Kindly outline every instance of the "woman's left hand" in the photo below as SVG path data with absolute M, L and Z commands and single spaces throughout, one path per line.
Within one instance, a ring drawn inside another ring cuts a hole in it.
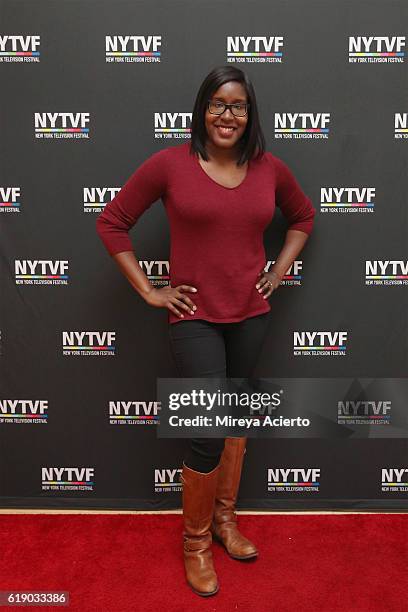
M 273 291 L 279 287 L 282 279 L 277 272 L 273 271 L 269 272 L 262 270 L 259 274 L 260 278 L 257 282 L 256 287 L 260 294 L 266 299 L 271 295 Z

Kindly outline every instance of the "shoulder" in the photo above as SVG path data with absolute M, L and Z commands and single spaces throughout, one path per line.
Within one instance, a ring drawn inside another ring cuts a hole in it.
M 280 158 L 269 151 L 265 151 L 262 160 L 271 165 L 278 171 L 288 169 L 288 167 L 286 163 Z
M 163 158 L 170 159 L 176 159 L 184 157 L 187 154 L 189 154 L 190 145 L 190 141 L 187 141 L 176 145 L 172 145 L 164 148 L 160 150 L 157 154 Z
M 136 172 L 142 172 L 147 175 L 149 174 L 153 174 L 155 178 L 160 174 L 167 175 L 169 170 L 172 166 L 173 161 L 180 158 L 183 153 L 181 149 L 182 145 L 175 146 L 171 146 L 163 148 L 148 155 L 138 166 Z
M 291 181 L 295 180 L 295 177 L 290 167 L 286 161 L 268 151 L 263 154 L 267 164 L 272 167 L 276 177 L 278 183 L 282 182 Z
M 150 156 L 148 160 L 154 163 L 161 164 L 161 165 L 165 164 L 167 165 L 176 162 L 184 160 L 189 154 L 190 144 L 189 142 L 183 142 L 183 143 L 166 147 L 161 149 Z
M 282 160 L 273 154 L 269 151 L 264 151 L 261 157 L 253 158 L 250 163 L 256 164 L 261 166 L 278 168 L 282 164 Z

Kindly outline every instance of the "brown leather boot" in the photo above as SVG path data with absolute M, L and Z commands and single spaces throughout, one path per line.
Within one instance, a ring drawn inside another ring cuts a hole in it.
M 213 564 L 211 547 L 212 543 L 212 536 L 210 528 L 214 510 L 215 493 L 219 469 L 219 465 L 208 473 L 197 472 L 183 463 L 181 478 L 183 485 L 182 492 L 184 525 L 183 532 L 184 562 L 187 582 L 195 593 L 202 596 L 215 595 L 219 589 L 218 581 Z
M 255 545 L 238 531 L 235 507 L 240 481 L 247 438 L 240 437 L 238 438 L 226 438 L 224 447 L 219 466 L 220 470 L 218 477 L 213 521 L 211 527 L 213 537 L 223 544 L 230 556 L 235 559 L 248 559 L 259 555 Z

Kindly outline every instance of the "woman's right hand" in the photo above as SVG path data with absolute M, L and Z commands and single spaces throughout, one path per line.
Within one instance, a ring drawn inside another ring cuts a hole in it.
M 170 285 L 160 288 L 154 288 L 149 291 L 145 297 L 145 300 L 149 305 L 157 307 L 165 307 L 181 318 L 184 318 L 183 309 L 191 314 L 194 314 L 197 308 L 193 301 L 183 292 L 197 292 L 196 288 L 185 284 L 172 287 Z

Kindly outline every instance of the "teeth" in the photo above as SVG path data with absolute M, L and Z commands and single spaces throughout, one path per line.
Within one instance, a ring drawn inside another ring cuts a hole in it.
M 217 126 L 218 128 L 222 130 L 232 131 L 235 129 L 231 127 Z

